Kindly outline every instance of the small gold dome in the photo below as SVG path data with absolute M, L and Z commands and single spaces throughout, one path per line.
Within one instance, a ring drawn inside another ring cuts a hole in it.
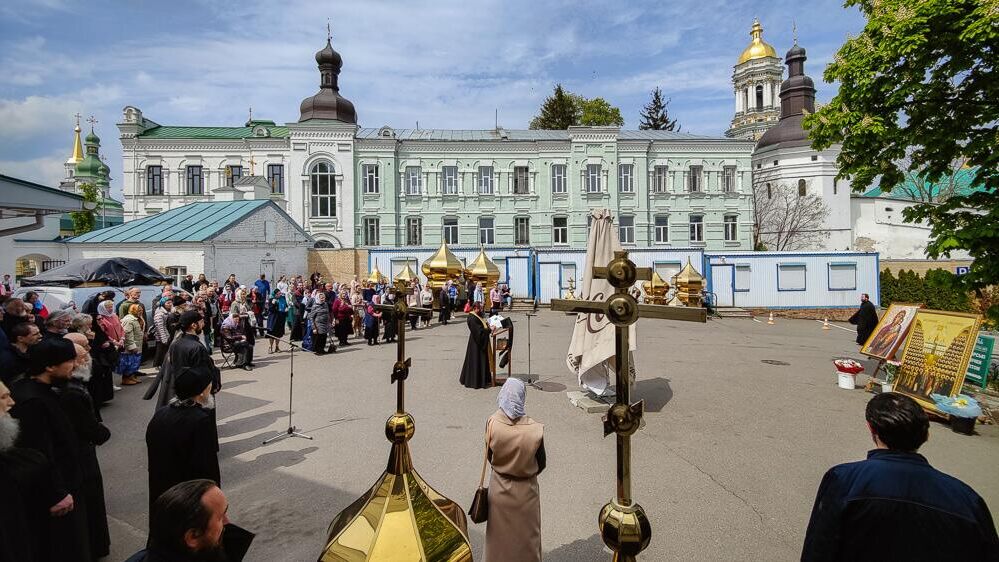
M 758 20 L 754 19 L 750 34 L 752 38 L 751 42 L 742 53 L 739 58 L 738 63 L 739 65 L 751 60 L 769 57 L 778 58 L 776 51 L 771 45 L 762 40 L 763 29 Z
M 367 280 L 372 283 L 379 283 L 383 281 L 385 277 L 380 271 L 376 261 L 376 264 L 374 268 L 371 272 Z
M 457 279 L 462 273 L 464 269 L 461 262 L 450 250 L 444 242 L 438 251 L 423 263 L 421 268 L 423 273 L 428 279 L 428 284 L 433 288 L 438 288 L 443 285 L 446 280 L 451 279 Z
M 407 262 L 405 269 L 398 274 L 395 278 L 396 281 L 402 281 L 408 284 L 410 282 L 417 277 L 416 273 L 412 268 L 409 262 Z
M 654 270 L 651 280 L 642 283 L 642 287 L 645 292 L 646 302 L 652 304 L 664 304 L 666 296 L 670 287 L 669 283 L 662 279 L 658 272 Z
M 688 262 L 674 278 L 674 282 L 676 289 L 676 297 L 687 306 L 700 306 L 701 302 L 701 292 L 704 288 L 705 284 L 705 278 L 694 268 L 689 257 Z
M 483 249 L 480 248 L 480 253 L 471 265 L 464 271 L 467 277 L 477 282 L 481 281 L 485 287 L 492 287 L 498 280 L 500 276 L 499 268 L 486 255 Z

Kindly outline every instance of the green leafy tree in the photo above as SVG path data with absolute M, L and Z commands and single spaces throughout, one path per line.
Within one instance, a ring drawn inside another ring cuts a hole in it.
M 620 109 L 613 106 L 602 97 L 598 97 L 590 99 L 584 98 L 575 94 L 571 94 L 580 109 L 580 116 L 579 125 L 590 126 L 604 126 L 615 125 L 620 127 L 624 125 L 624 121 Z
M 642 119 L 638 129 L 645 130 L 653 130 L 680 131 L 681 127 L 675 119 L 671 120 L 668 113 L 668 105 L 672 99 L 663 99 L 661 88 L 657 86 L 651 93 L 651 99 L 640 114 Z
M 81 193 L 85 202 L 95 203 L 94 210 L 83 210 L 70 213 L 73 222 L 74 234 L 79 235 L 84 234 L 93 230 L 96 223 L 96 216 L 100 206 L 99 190 L 94 184 L 86 183 L 80 184 Z
M 858 6 L 868 20 L 863 33 L 845 42 L 823 74 L 827 82 L 839 82 L 839 91 L 832 101 L 804 120 L 816 150 L 839 144 L 843 145 L 837 161 L 841 177 L 849 177 L 857 191 L 868 188 L 879 175 L 882 186 L 900 184 L 907 173 L 917 173 L 934 183 L 950 170 L 955 161 L 965 160 L 976 175 L 971 184 L 984 186 L 984 191 L 954 195 L 938 205 L 926 201 L 903 211 L 907 222 L 926 221 L 932 230 L 926 253 L 930 258 L 949 257 L 952 251 L 965 250 L 975 259 L 968 274 L 950 280 L 966 290 L 978 291 L 999 281 L 999 151 L 995 147 L 999 133 L 999 77 L 996 66 L 999 55 L 999 13 L 994 0 L 846 0 L 846 7 Z M 999 318 L 999 304 L 989 308 L 991 318 Z
M 579 124 L 582 112 L 573 97 L 562 88 L 561 84 L 557 84 L 552 95 L 545 99 L 538 115 L 529 124 L 529 129 L 540 129 L 563 130 L 570 126 Z

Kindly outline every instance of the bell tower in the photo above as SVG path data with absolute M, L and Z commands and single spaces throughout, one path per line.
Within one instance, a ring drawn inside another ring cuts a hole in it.
M 783 68 L 774 48 L 763 40 L 763 28 L 758 20 L 754 20 L 750 33 L 752 41 L 743 51 L 734 67 L 733 78 L 735 101 L 735 112 L 730 129 L 725 132 L 728 137 L 754 140 L 758 140 L 766 130 L 775 125 L 780 117 L 779 91 L 783 76 Z

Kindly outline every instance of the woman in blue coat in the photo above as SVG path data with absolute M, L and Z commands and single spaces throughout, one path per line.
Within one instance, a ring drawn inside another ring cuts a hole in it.
M 269 339 L 269 353 L 280 352 L 279 340 L 273 338 L 282 338 L 285 334 L 285 330 L 288 304 L 285 296 L 279 289 L 275 289 L 268 305 L 269 314 L 267 324 L 267 328 Z

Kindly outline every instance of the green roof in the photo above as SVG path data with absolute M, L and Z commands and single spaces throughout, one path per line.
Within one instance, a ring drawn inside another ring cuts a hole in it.
M 171 126 L 156 126 L 137 135 L 142 138 L 183 139 L 232 139 L 255 138 L 269 138 L 267 137 L 256 137 L 253 133 L 253 127 L 249 126 L 237 127 L 172 126 Z M 267 127 L 270 133 L 270 138 L 289 138 L 289 127 L 268 125 L 260 121 L 253 122 Z
M 918 194 L 927 189 L 926 187 L 917 188 L 911 177 L 906 177 L 905 181 L 889 190 L 885 190 L 878 186 L 863 193 L 862 197 L 885 197 L 898 199 L 919 200 Z M 986 190 L 983 184 L 974 185 L 977 173 L 977 168 L 962 168 L 953 175 L 953 183 L 954 195 L 965 195 Z M 940 191 L 951 187 L 951 176 L 943 176 L 940 181 L 927 187 L 935 200 Z
M 274 204 L 268 200 L 250 200 L 248 201 L 208 202 L 193 203 L 116 226 L 102 229 L 68 239 L 67 243 L 128 243 L 151 242 L 201 242 L 212 238 L 227 228 L 265 206 Z

